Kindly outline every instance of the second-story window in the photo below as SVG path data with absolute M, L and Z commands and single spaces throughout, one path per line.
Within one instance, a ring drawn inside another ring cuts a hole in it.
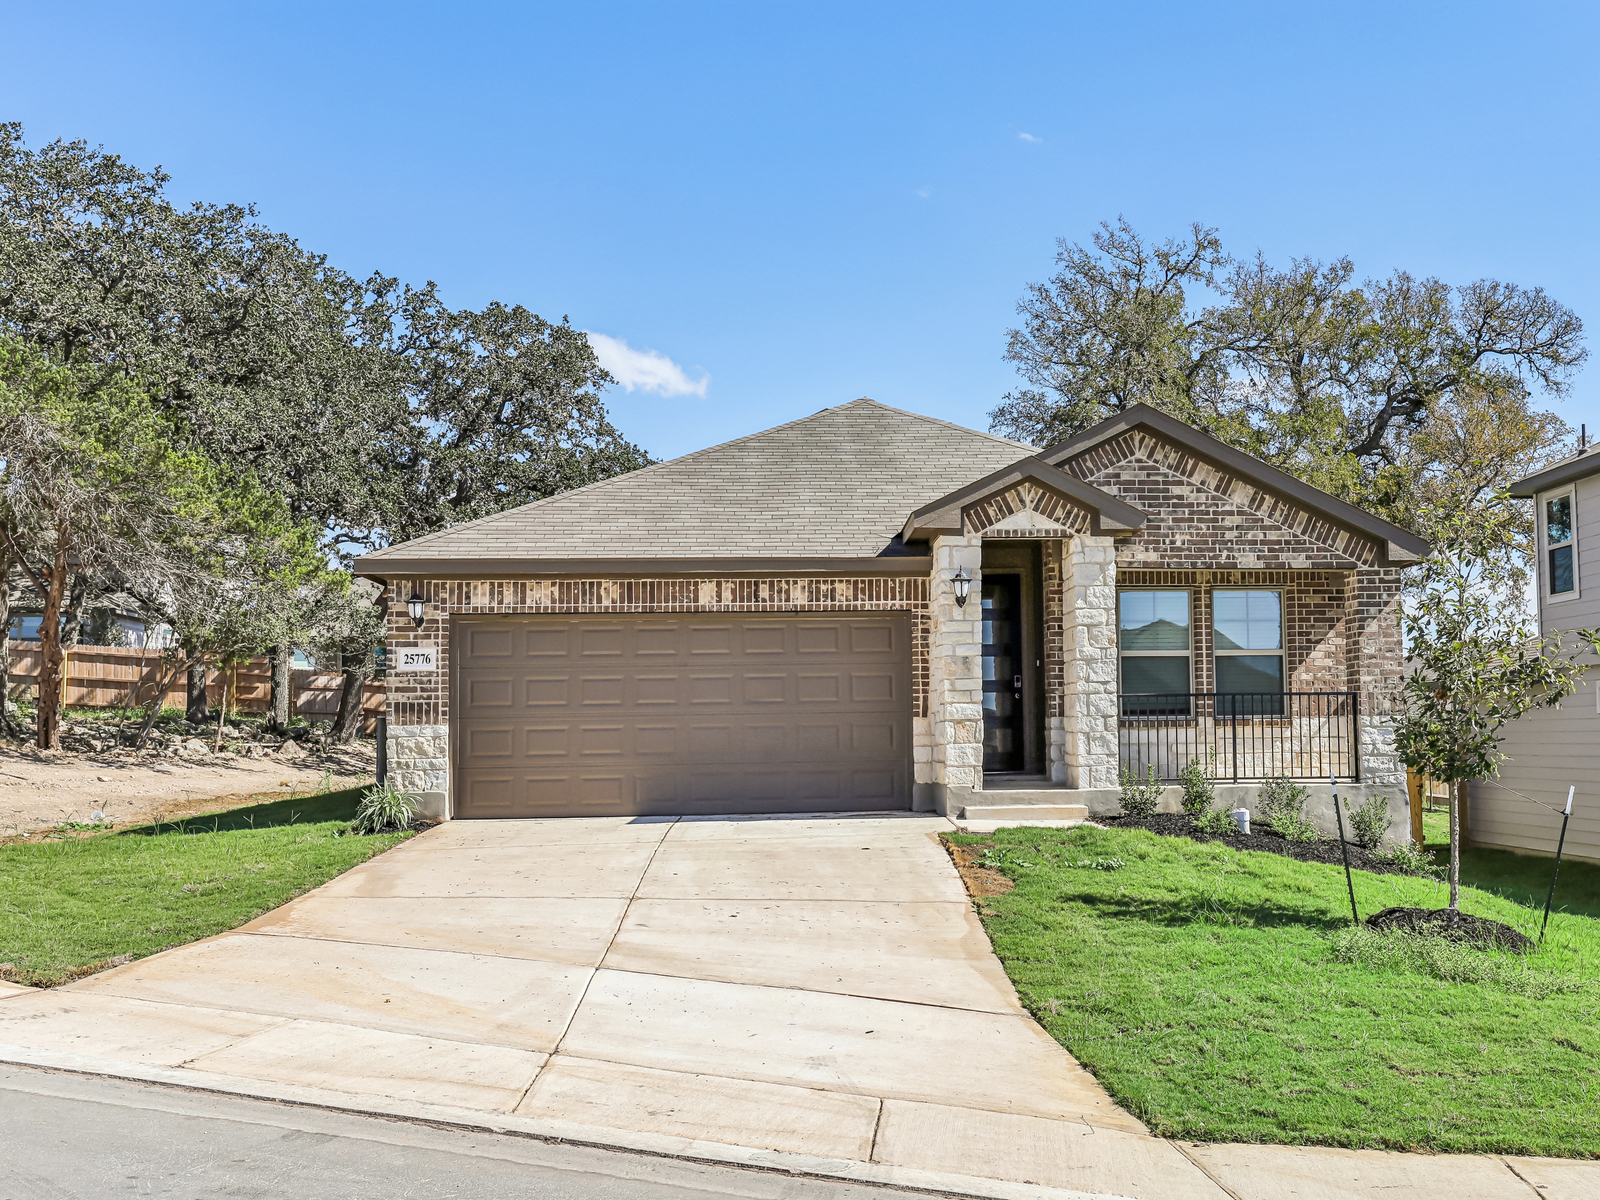
M 1575 592 L 1573 498 L 1570 492 L 1562 495 L 1548 498 L 1544 504 L 1544 536 L 1547 564 L 1547 587 L 1551 597 Z

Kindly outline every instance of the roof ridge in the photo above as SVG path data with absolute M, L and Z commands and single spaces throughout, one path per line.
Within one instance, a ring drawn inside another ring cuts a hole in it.
M 889 408 L 863 396 L 841 405 L 827 407 L 809 415 L 663 461 L 567 490 L 520 505 L 456 524 L 391 546 L 416 547 L 487 521 L 495 520 L 589 492 L 623 480 L 630 480 L 716 452 L 767 435 L 815 420 L 828 413 L 863 403 Z M 392 547 L 388 546 L 371 553 L 373 557 L 382 555 Z
M 1020 448 L 1030 453 L 1036 453 L 1042 448 L 987 432 L 974 429 L 953 422 L 885 404 L 864 396 L 851 404 L 868 403 L 894 413 L 961 432 L 985 438 L 998 443 Z

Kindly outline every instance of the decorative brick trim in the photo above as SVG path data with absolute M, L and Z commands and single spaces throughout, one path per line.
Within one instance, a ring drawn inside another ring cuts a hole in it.
M 1061 464 L 1064 469 L 1148 512 L 1149 524 L 1119 547 L 1119 568 L 1190 562 L 1202 567 L 1205 560 L 1233 556 L 1252 559 L 1239 565 L 1248 568 L 1346 568 L 1377 565 L 1380 547 L 1371 537 L 1338 526 L 1196 456 L 1187 449 L 1137 429 L 1103 443 Z M 1245 526 L 1244 517 L 1254 518 L 1253 528 Z
M 969 536 L 979 535 L 988 538 L 1063 538 L 1087 530 L 1090 525 L 1090 514 L 1074 502 L 1054 491 L 1029 482 L 1024 483 L 972 506 L 963 513 L 964 532 Z
M 774 578 L 438 581 L 423 579 L 394 579 L 389 584 L 388 648 L 392 662 L 403 648 L 433 648 L 438 656 L 438 670 L 425 675 L 389 674 L 387 713 L 391 726 L 443 726 L 449 722 L 450 618 L 459 615 L 527 615 L 564 613 L 909 612 L 912 648 L 913 716 L 928 716 L 928 579 L 924 577 L 843 577 L 810 579 Z M 427 603 L 425 625 L 416 630 L 407 614 L 406 600 L 415 589 Z

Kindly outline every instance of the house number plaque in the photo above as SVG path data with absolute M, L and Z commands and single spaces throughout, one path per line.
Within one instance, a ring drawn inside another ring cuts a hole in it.
M 437 669 L 437 651 L 433 649 L 398 649 L 396 653 L 396 669 L 401 673 L 416 672 L 430 672 Z

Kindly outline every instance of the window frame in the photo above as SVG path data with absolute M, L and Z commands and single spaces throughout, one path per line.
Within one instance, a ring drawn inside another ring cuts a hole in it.
M 1231 694 L 1222 692 L 1216 667 L 1216 659 L 1227 657 L 1254 657 L 1277 656 L 1280 661 L 1280 694 L 1288 694 L 1287 651 L 1287 622 L 1286 597 L 1288 588 L 1282 587 L 1227 586 L 1213 588 L 1211 595 L 1211 622 L 1210 637 L 1213 666 L 1213 690 L 1216 695 Z M 1278 597 L 1279 623 L 1279 647 L 1275 650 L 1262 650 L 1250 649 L 1226 650 L 1217 648 L 1217 632 L 1216 599 L 1219 594 L 1232 592 L 1274 592 Z M 1246 696 L 1251 693 L 1235 693 Z
M 1118 708 L 1121 719 L 1146 717 L 1170 719 L 1173 715 L 1188 717 L 1192 714 L 1188 711 L 1181 714 L 1127 713 L 1119 699 L 1124 695 L 1123 662 L 1126 657 L 1143 658 L 1171 658 L 1184 657 L 1187 661 L 1188 696 L 1195 694 L 1196 640 L 1195 618 L 1197 605 L 1195 589 L 1182 587 L 1162 587 L 1130 586 L 1117 588 L 1115 612 L 1117 643 L 1117 680 L 1119 703 Z M 1171 650 L 1126 650 L 1122 645 L 1121 602 L 1124 595 L 1156 592 L 1177 593 L 1187 596 L 1188 634 L 1188 647 L 1181 654 Z
M 1537 499 L 1536 521 L 1539 550 L 1537 575 L 1541 598 L 1548 602 L 1557 603 L 1578 599 L 1580 594 L 1578 532 L 1578 512 L 1575 484 L 1540 494 Z M 1547 504 L 1564 497 L 1568 498 L 1571 527 L 1570 539 L 1552 547 L 1548 539 Z M 1570 545 L 1572 562 L 1572 589 L 1558 593 L 1551 591 L 1552 580 L 1549 556 L 1552 549 L 1557 549 Z

